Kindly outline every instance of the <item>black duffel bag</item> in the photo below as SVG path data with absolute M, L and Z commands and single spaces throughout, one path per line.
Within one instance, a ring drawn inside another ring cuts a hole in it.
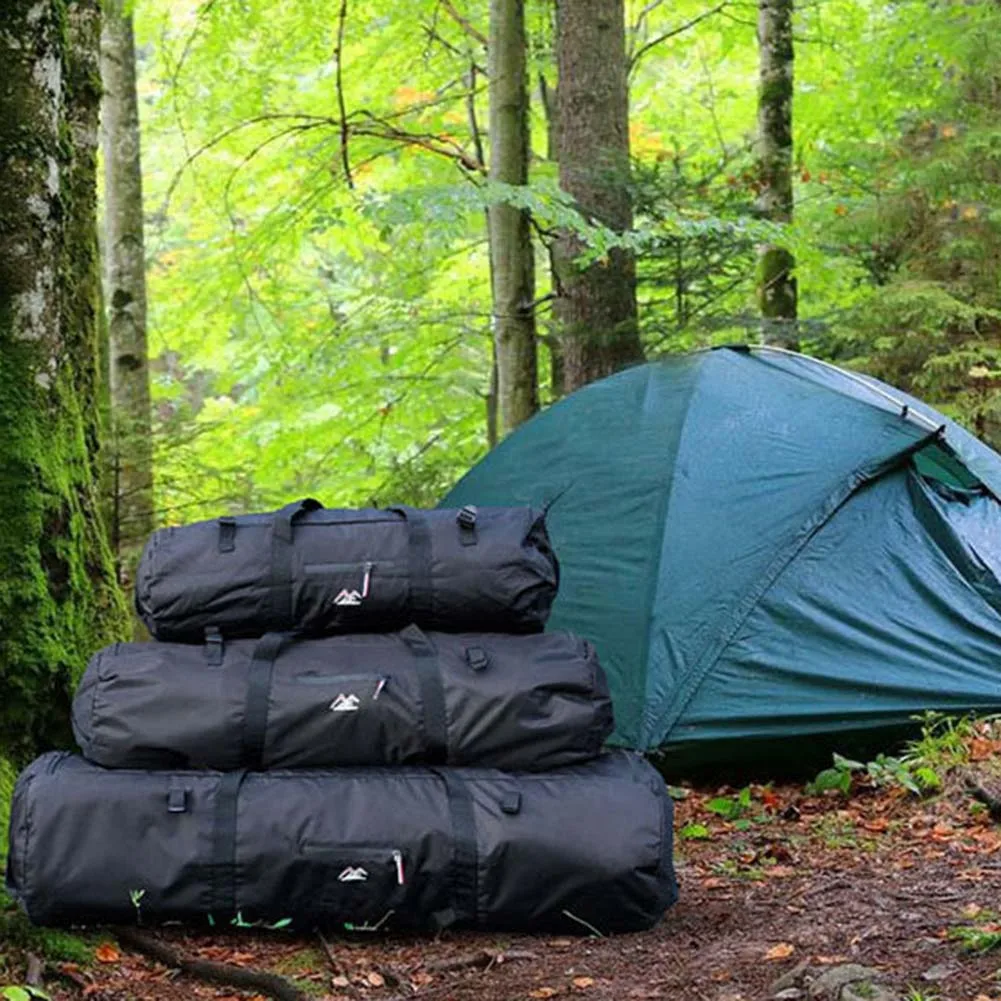
M 290 634 L 268 634 L 258 640 L 214 640 L 203 647 L 185 644 L 129 643 L 107 647 L 91 660 L 73 703 L 73 728 L 84 757 L 106 767 L 204 767 L 220 769 L 428 763 L 487 766 L 516 770 L 543 770 L 596 757 L 614 725 L 607 683 L 592 645 L 566 632 L 526 635 L 425 633 L 412 626 L 400 633 L 301 638 Z
M 652 926 L 677 896 L 672 863 L 672 807 L 662 779 L 640 756 L 618 751 L 587 763 L 551 772 L 527 774 L 474 769 L 344 769 L 325 771 L 229 772 L 106 770 L 69 754 L 52 752 L 36 760 L 20 777 L 13 795 L 7 885 L 34 923 L 149 922 L 204 917 L 217 926 L 231 920 L 347 925 L 351 928 L 468 926 L 513 929 L 628 931 Z
M 136 609 L 154 637 L 162 640 L 201 641 L 207 628 L 217 628 L 228 636 L 257 636 L 265 632 L 297 629 L 314 634 L 401 629 L 411 622 L 425 629 L 456 631 L 537 632 L 543 629 L 558 587 L 558 564 L 548 539 L 544 513 L 527 507 L 421 511 L 414 509 L 327 510 L 314 500 L 303 500 L 273 513 L 224 518 L 155 531 L 142 554 L 136 577 Z

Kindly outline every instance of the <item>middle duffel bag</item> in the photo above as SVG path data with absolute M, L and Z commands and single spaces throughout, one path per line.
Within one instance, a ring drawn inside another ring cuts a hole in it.
M 508 773 L 490 769 L 355 768 L 320 771 L 231 772 L 107 770 L 68 754 L 51 753 L 36 760 L 20 776 L 12 799 L 7 884 L 32 921 L 47 924 L 183 920 L 292 922 L 306 931 L 314 925 L 346 925 L 358 929 L 453 926 L 607 932 L 643 929 L 654 924 L 676 897 L 672 858 L 672 804 L 662 778 L 640 756 L 617 751 L 588 763 L 544 773 Z
M 544 512 L 527 507 L 465 507 L 460 510 L 327 510 L 314 500 L 303 500 L 271 513 L 222 518 L 156 531 L 147 542 L 136 575 L 136 608 L 156 639 L 196 642 L 213 626 L 229 636 L 255 636 L 267 631 L 296 629 L 313 633 L 344 633 L 398 629 L 412 622 L 426 629 L 528 633 L 542 631 L 557 591 L 560 570 L 547 535 Z
M 592 645 L 566 632 L 526 635 L 425 633 L 412 626 L 400 633 L 303 638 L 290 634 L 267 634 L 259 640 L 213 640 L 202 647 L 182 644 L 126 643 L 109 647 L 92 658 L 73 702 L 73 728 L 82 753 L 91 761 L 109 767 L 202 767 L 220 769 L 435 763 L 490 766 L 514 770 L 544 770 L 597 756 L 614 723 L 607 683 Z

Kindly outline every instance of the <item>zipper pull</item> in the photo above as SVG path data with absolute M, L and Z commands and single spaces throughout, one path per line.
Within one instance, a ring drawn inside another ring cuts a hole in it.
M 373 701 L 377 700 L 389 681 L 389 676 L 382 676 L 378 681 L 378 682 L 373 695 Z
M 398 850 L 394 850 L 392 855 L 396 868 L 396 870 L 398 885 L 404 885 L 405 881 L 404 864 L 402 852 Z
M 368 597 L 369 593 L 372 569 L 373 571 L 375 564 L 372 562 L 366 562 L 364 565 L 364 573 L 361 596 L 363 600 Z

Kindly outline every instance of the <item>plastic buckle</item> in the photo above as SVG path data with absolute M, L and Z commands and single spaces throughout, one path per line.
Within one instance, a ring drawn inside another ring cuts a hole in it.
M 220 631 L 217 627 L 208 627 L 205 632 L 206 661 L 211 666 L 219 666 L 223 664 L 224 655 L 223 638 Z
M 500 809 L 506 814 L 511 815 L 515 815 L 519 813 L 521 808 L 521 793 L 517 791 L 505 793 L 500 802 Z
M 480 671 L 486 668 L 489 664 L 489 657 L 484 649 L 478 646 L 474 646 L 466 648 L 466 659 L 470 668 L 475 671 Z
M 167 802 L 167 807 L 168 813 L 182 813 L 186 812 L 187 804 L 187 790 L 180 788 L 173 788 L 168 791 Z
M 465 505 L 458 512 L 456 519 L 460 529 L 460 541 L 463 546 L 476 545 L 476 536 L 475 531 L 478 511 L 475 505 Z
M 235 539 L 236 521 L 234 517 L 230 516 L 222 516 L 218 518 L 219 532 L 218 548 L 219 552 L 231 552 L 235 550 Z

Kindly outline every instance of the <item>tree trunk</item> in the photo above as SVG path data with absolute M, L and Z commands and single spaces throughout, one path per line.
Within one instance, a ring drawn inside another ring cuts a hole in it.
M 758 31 L 759 55 L 758 140 L 758 175 L 761 188 L 756 208 L 761 218 L 780 223 L 791 222 L 793 215 L 793 189 L 792 176 L 793 154 L 792 120 L 794 67 L 793 26 L 794 0 L 759 0 Z M 757 285 L 758 301 L 762 319 L 762 342 L 793 348 L 797 347 L 797 292 L 794 257 L 788 249 L 774 245 L 764 245 L 759 250 Z
M 632 212 L 629 183 L 628 97 L 623 0 L 556 0 L 556 22 L 558 126 L 557 133 L 560 185 L 574 199 L 580 212 L 620 233 L 632 228 Z M 576 261 L 586 246 L 577 234 L 563 232 L 554 246 L 558 282 L 556 312 L 563 342 L 562 365 L 566 392 L 644 359 L 637 323 L 635 259 L 631 251 L 614 249 L 606 259 L 582 270 Z
M 506 203 L 495 203 L 489 207 L 489 228 L 491 248 L 494 335 L 496 347 L 499 413 L 502 433 L 507 434 L 538 411 L 537 347 L 534 308 L 534 257 L 528 211 Z M 527 184 L 530 140 L 529 129 L 524 0 L 491 0 L 488 56 L 489 94 L 490 181 L 520 187 Z
M 101 43 L 101 72 L 104 89 L 102 105 L 102 137 L 105 171 L 105 299 L 108 310 L 109 359 L 111 400 L 113 487 L 111 533 L 121 583 L 131 584 L 143 543 L 153 529 L 153 465 L 146 318 L 145 267 L 139 121 L 132 16 L 125 13 L 124 0 L 107 0 Z
M 70 691 L 88 657 L 103 644 L 124 637 L 128 622 L 101 517 L 97 484 L 99 459 L 98 268 L 96 241 L 96 154 L 100 92 L 98 49 L 100 25 L 100 0 L 6 0 L 0 32 L 0 568 L 0 746 L 16 757 L 67 739 Z

